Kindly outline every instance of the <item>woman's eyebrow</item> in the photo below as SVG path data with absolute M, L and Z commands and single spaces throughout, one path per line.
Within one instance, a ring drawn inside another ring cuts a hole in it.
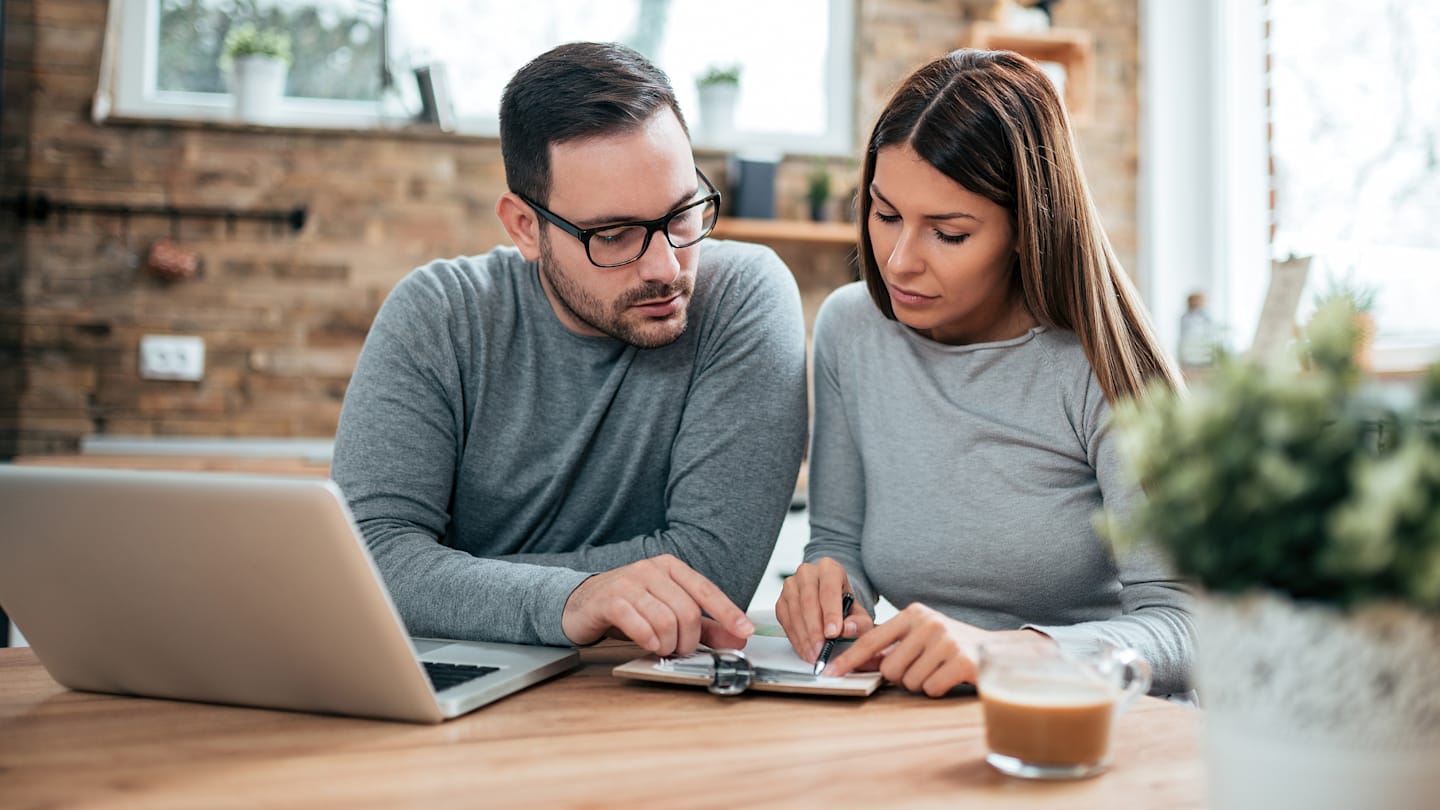
M 983 220 L 977 216 L 966 212 L 957 212 L 959 211 L 940 214 L 929 214 L 925 215 L 925 219 L 945 221 L 959 219 L 968 219 L 983 224 Z M 895 207 L 880 191 L 876 185 L 872 182 L 870 189 L 870 193 L 886 205 L 892 208 Z

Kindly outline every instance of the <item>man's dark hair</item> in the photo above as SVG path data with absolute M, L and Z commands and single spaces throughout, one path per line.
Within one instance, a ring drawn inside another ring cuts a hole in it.
M 547 205 L 551 184 L 549 145 L 578 139 L 625 132 L 638 127 L 664 106 L 670 109 L 685 129 L 685 122 L 667 76 L 640 53 L 620 44 L 583 42 L 560 45 L 524 65 L 507 84 L 502 95 L 499 115 L 501 148 L 509 190 Z

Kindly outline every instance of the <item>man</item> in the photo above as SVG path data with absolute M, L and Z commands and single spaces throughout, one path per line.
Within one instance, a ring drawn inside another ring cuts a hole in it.
M 397 285 L 376 317 L 345 398 L 332 473 L 344 492 L 402 617 L 414 635 L 561 645 L 588 644 L 615 630 L 656 654 L 689 653 L 701 642 L 738 647 L 753 630 L 743 612 L 765 568 L 789 503 L 806 438 L 807 415 L 803 318 L 795 281 L 772 251 L 754 245 L 702 241 L 714 226 L 719 194 L 696 166 L 683 119 L 666 76 L 633 50 L 610 43 L 561 45 L 522 68 L 506 86 L 500 107 L 501 143 L 509 189 L 495 208 L 515 246 L 420 267 Z

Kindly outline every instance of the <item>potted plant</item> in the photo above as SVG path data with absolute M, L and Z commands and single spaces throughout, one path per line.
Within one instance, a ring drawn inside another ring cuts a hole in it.
M 735 108 L 738 98 L 742 66 L 738 64 L 726 65 L 712 65 L 696 78 L 699 102 L 700 128 L 706 139 L 713 142 L 727 140 L 733 135 Z
M 1371 356 L 1376 330 L 1373 312 L 1379 290 L 1374 286 L 1357 281 L 1349 271 L 1344 276 L 1330 276 L 1325 285 L 1317 294 L 1314 300 L 1317 311 L 1333 301 L 1344 301 L 1352 308 L 1354 320 L 1359 330 L 1355 352 L 1357 362 L 1362 369 L 1370 369 Z
M 1350 301 L 1338 298 L 1321 307 L 1304 334 L 1306 363 L 1284 370 L 1221 356 L 1208 382 L 1187 395 L 1158 388 L 1115 409 L 1125 455 L 1147 496 L 1128 517 L 1109 517 L 1106 530 L 1121 543 L 1151 542 L 1203 591 L 1197 605 L 1195 680 L 1205 719 L 1212 808 L 1428 808 L 1440 789 L 1440 601 L 1440 365 L 1430 368 L 1413 399 L 1401 402 L 1365 386 L 1353 352 L 1359 336 Z
M 809 206 L 810 217 L 813 221 L 820 222 L 828 219 L 826 207 L 831 195 L 831 179 L 829 169 L 823 160 L 816 159 L 807 177 L 807 187 L 806 196 Z
M 258 28 L 253 24 L 246 23 L 231 29 L 225 40 L 222 58 L 222 68 L 230 71 L 236 104 L 236 114 L 241 120 L 260 123 L 272 121 L 284 92 L 287 72 L 291 57 L 290 37 L 283 32 Z

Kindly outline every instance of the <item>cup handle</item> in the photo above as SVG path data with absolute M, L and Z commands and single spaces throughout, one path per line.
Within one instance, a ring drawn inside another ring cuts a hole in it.
M 1121 714 L 1138 697 L 1147 692 L 1152 682 L 1153 673 L 1149 664 L 1135 650 L 1129 649 L 1115 650 L 1112 656 L 1113 662 L 1124 669 L 1122 692 L 1115 706 L 1115 715 Z

